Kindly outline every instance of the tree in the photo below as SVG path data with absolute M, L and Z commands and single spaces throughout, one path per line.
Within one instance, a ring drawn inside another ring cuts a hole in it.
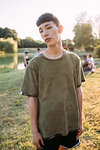
M 0 50 L 5 52 L 8 53 L 13 53 L 14 51 L 14 45 L 8 41 L 0 41 Z
M 87 13 L 85 12 L 83 12 L 79 14 L 76 19 L 77 24 L 80 24 L 78 25 L 86 23 L 86 19 Z
M 95 19 L 95 20 L 97 27 L 99 39 L 100 39 L 100 15 L 98 15 Z
M 84 24 L 79 24 L 75 25 L 74 30 L 73 31 L 75 35 L 73 40 L 75 43 L 75 47 L 77 48 L 86 47 L 92 45 L 93 40 L 92 29 L 92 25 L 89 23 L 82 23 Z
M 100 45 L 100 39 L 97 38 L 99 37 L 94 37 L 93 44 L 94 48 L 95 47 L 98 45 Z
M 30 48 L 37 47 L 35 48 L 40 47 L 42 48 L 47 46 L 46 45 L 46 44 L 40 41 L 36 41 L 34 40 L 30 37 L 26 37 L 26 38 L 21 40 L 21 46 L 19 47 L 26 48 Z
M 13 38 L 9 38 L 5 39 L 4 38 L 0 38 L 0 51 L 2 51 L 8 53 L 12 53 L 17 52 L 17 41 L 13 40 Z
M 69 50 L 73 51 L 74 49 L 74 45 L 72 40 L 70 39 L 65 39 L 67 40 L 62 40 L 62 43 L 63 47 L 67 46 Z
M 4 29 L 0 27 L 0 38 L 3 38 L 4 36 Z
M 70 45 L 74 45 L 72 43 L 72 40 L 70 39 L 65 39 L 67 40 L 62 40 L 62 45 L 64 46 L 68 45 L 66 46 Z
M 96 48 L 96 53 L 99 58 L 100 58 L 100 46 L 99 44 Z
M 0 27 L 0 38 L 5 38 L 6 39 L 12 37 L 16 42 L 18 40 L 17 35 L 17 33 L 15 29 L 12 30 L 12 29 L 7 28 L 7 27 L 3 29 L 3 28 Z

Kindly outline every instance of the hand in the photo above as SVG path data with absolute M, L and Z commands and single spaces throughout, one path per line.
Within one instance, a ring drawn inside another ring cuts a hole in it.
M 44 148 L 40 145 L 44 145 L 44 142 L 42 137 L 40 133 L 38 132 L 36 133 L 34 133 L 33 138 L 33 142 L 36 147 L 40 150 Z
M 83 133 L 83 129 L 82 124 L 81 122 L 77 133 L 77 137 L 81 135 Z

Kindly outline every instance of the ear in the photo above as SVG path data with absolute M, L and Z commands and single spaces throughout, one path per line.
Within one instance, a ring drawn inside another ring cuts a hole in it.
M 63 29 L 63 26 L 61 25 L 60 24 L 58 32 L 61 33 L 62 33 Z

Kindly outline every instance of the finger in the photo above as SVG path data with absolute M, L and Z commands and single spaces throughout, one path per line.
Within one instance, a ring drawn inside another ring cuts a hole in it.
M 78 133 L 77 136 L 78 137 L 82 134 Z
M 84 129 L 79 129 L 77 135 L 78 136 L 80 136 L 82 134 L 83 130 Z
M 39 144 L 35 142 L 32 144 L 34 144 L 37 149 L 39 147 L 37 145 Z
M 80 129 L 80 134 L 84 133 L 83 132 L 83 129 Z
M 79 133 L 77 133 L 77 138 L 79 135 Z
M 40 140 L 42 145 L 44 145 L 44 142 L 42 137 Z
M 40 147 L 38 143 L 39 142 L 34 142 L 35 147 L 39 149 L 40 149 Z
M 77 136 L 80 136 L 81 132 L 80 133 L 80 128 L 77 133 Z
M 39 144 L 41 143 L 38 142 L 36 147 L 41 150 L 42 149 L 44 148 Z

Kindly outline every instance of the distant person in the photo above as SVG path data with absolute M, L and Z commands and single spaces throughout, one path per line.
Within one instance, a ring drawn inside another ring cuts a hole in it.
M 35 53 L 35 57 L 37 57 L 41 52 L 40 48 L 37 48 L 37 52 Z
M 83 56 L 84 62 L 82 64 L 84 72 L 91 71 L 89 72 L 94 73 L 96 68 L 93 56 L 91 54 L 89 55 L 86 56 L 86 55 Z
M 47 49 L 41 52 L 41 54 L 36 57 L 32 58 L 26 70 L 21 90 L 21 94 L 29 96 L 29 106 L 31 123 L 33 135 L 33 142 L 38 150 L 57 150 L 64 147 L 73 148 L 80 144 L 79 140 L 79 136 L 83 133 L 82 120 L 82 94 L 81 85 L 83 81 L 85 81 L 82 68 L 81 63 L 79 56 L 71 52 L 65 50 L 62 46 L 61 35 L 63 28 L 59 21 L 57 17 L 50 13 L 45 13 L 38 18 L 37 23 L 38 28 L 41 36 L 47 45 Z
M 91 54 L 87 56 L 89 57 L 87 58 L 89 66 L 88 64 L 88 66 L 91 70 L 92 72 L 94 69 L 94 59 L 92 55 Z
M 82 64 L 84 72 L 89 71 L 91 71 L 91 68 L 89 67 L 89 63 L 86 55 L 83 55 L 83 58 L 84 62 Z
M 24 63 L 25 69 L 28 65 L 29 61 L 29 52 L 30 51 L 26 50 L 24 52 Z
M 94 66 L 95 64 L 94 60 L 93 55 L 90 54 L 89 56 L 91 60 L 91 62 Z
M 88 66 L 88 62 L 87 57 L 86 55 L 83 55 L 83 61 L 82 65 L 83 67 L 87 67 Z
M 68 51 L 69 50 L 67 44 L 66 46 L 65 44 L 64 49 Z

